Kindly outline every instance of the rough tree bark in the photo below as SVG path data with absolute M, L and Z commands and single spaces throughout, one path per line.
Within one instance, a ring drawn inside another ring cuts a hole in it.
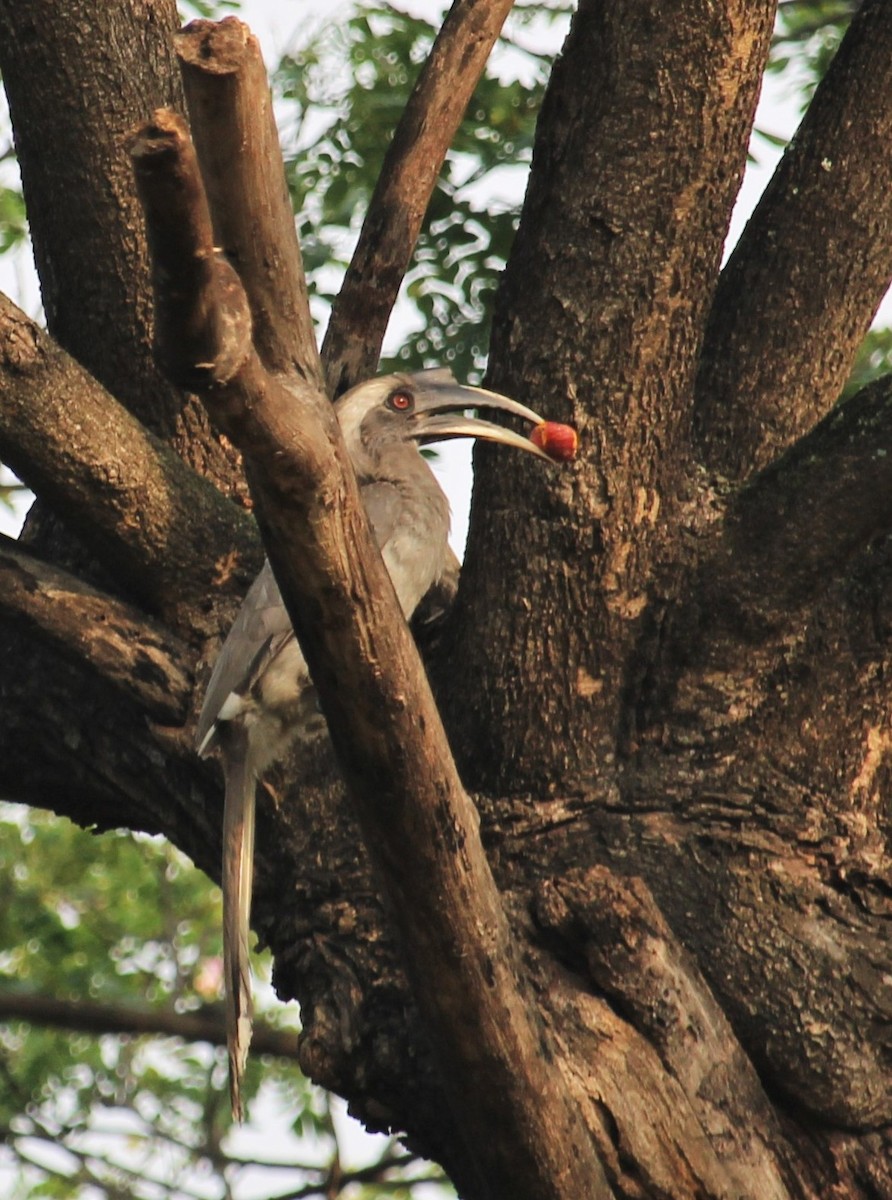
M 892 271 L 886 214 L 892 181 L 885 143 L 892 12 L 885 0 L 866 0 L 769 197 L 722 275 L 719 265 L 775 14 L 772 0 L 680 0 L 670 22 L 655 0 L 581 0 L 542 110 L 527 201 L 495 315 L 491 381 L 581 429 L 580 460 L 559 475 L 481 453 L 474 521 L 458 602 L 429 664 L 463 783 L 472 793 L 509 937 L 495 953 L 516 956 L 561 1103 L 583 1123 L 596 1158 L 583 1194 L 629 1197 L 892 1197 L 889 640 L 892 557 L 886 499 L 892 400 L 884 382 L 833 410 L 841 375 Z M 39 28 L 21 5 L 1 0 L 0 61 L 11 102 L 44 279 L 51 334 L 158 435 L 157 439 L 10 305 L 0 310 L 0 452 L 66 521 L 100 565 L 100 587 L 18 545 L 0 548 L 0 632 L 3 657 L 0 789 L 89 823 L 163 831 L 213 875 L 219 858 L 219 779 L 189 750 L 191 681 L 259 553 L 245 515 L 190 468 L 235 492 L 228 449 L 159 382 L 137 400 L 90 349 L 100 330 L 116 363 L 150 344 L 146 257 L 113 258 L 140 241 L 135 220 L 117 232 L 101 208 L 108 147 L 175 93 L 169 57 L 157 50 L 132 62 L 111 52 L 172 31 L 171 5 L 131 3 L 99 15 L 71 3 L 47 5 Z M 376 839 L 368 796 L 359 825 L 324 748 L 281 773 L 289 803 L 261 815 L 255 925 L 274 950 L 278 990 L 302 1001 L 301 1063 L 313 1078 L 343 1093 L 369 1124 L 406 1130 L 416 1146 L 442 1161 L 469 1198 L 508 1195 L 479 1151 L 481 1136 L 511 1155 L 491 1097 L 469 1137 L 441 1064 L 443 1033 L 400 961 L 400 913 L 388 910 L 364 848 Z M 71 239 L 72 268 L 59 275 L 58 179 L 78 212 L 98 213 L 102 264 L 125 275 L 132 305 L 111 288 L 79 288 L 97 244 Z M 305 340 L 276 355 L 277 313 L 253 303 L 260 358 L 273 373 L 292 363 L 311 393 L 318 374 Z M 303 637 L 315 628 L 280 551 L 286 496 L 259 489 L 260 512 Z M 320 679 L 344 669 L 337 640 L 317 614 Z M 76 438 L 56 437 L 37 391 L 62 396 Z M 82 102 L 100 72 L 127 99 L 102 110 Z M 375 778 L 383 796 L 414 787 L 399 756 Z M 557 1177 L 532 1177 L 521 1196 L 580 1195 Z M 33 81 L 81 80 L 60 112 Z M 832 212 L 838 237 L 811 238 L 814 212 Z M 244 241 L 239 261 L 252 302 L 260 295 Z M 118 429 L 127 454 L 109 464 L 107 429 Z M 90 309 L 81 329 L 61 320 L 63 307 Z M 348 781 L 358 784 L 343 733 L 336 740 Z M 832 169 L 844 135 L 846 189 Z M 373 211 L 384 247 L 394 216 Z M 821 355 L 806 350 L 819 311 Z M 403 645 L 383 603 L 383 635 Z M 36 167 L 51 133 L 59 151 Z

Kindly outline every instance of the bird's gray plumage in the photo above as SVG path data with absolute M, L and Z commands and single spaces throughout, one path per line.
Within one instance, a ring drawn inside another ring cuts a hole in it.
M 295 637 L 270 566 L 266 563 L 246 596 L 212 672 L 198 724 L 195 742 L 202 756 L 220 747 L 225 779 L 223 865 L 224 923 L 224 961 L 232 1107 L 238 1119 L 242 1116 L 240 1089 L 251 1035 L 252 1005 L 248 946 L 256 780 L 296 739 L 314 737 L 324 726 L 302 652 Z M 350 390 L 334 406 L 360 486 L 362 501 L 406 619 L 433 588 L 447 596 L 454 591 L 458 562 L 448 544 L 449 512 L 447 499 L 418 447 L 422 442 L 453 437 L 483 437 L 547 458 L 529 439 L 497 425 L 464 415 L 463 410 L 476 407 L 497 408 L 536 425 L 541 419 L 534 411 L 496 394 L 457 385 L 449 371 L 439 370 L 379 377 Z

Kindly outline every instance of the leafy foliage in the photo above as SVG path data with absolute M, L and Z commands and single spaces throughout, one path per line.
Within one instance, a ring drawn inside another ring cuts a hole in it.
M 779 6 L 776 32 L 773 42 L 769 69 L 777 74 L 791 73 L 793 87 L 800 100 L 800 108 L 804 110 L 810 100 L 815 87 L 824 74 L 841 41 L 850 20 L 859 5 L 856 0 L 783 0 Z
M 859 350 L 842 397 L 847 398 L 871 382 L 892 372 L 892 328 L 877 328 L 869 331 Z
M 236 13 L 241 9 L 241 0 L 181 0 L 180 12 L 183 23 L 194 17 L 212 20 L 219 20 L 229 14 Z
M 234 1131 L 229 1110 L 224 1050 L 178 1038 L 73 1032 L 40 1024 L 12 1021 L 0 1027 L 0 1179 L 8 1174 L 19 1196 L 224 1196 L 246 1170 L 261 1171 L 246 1146 L 258 1147 L 256 1130 Z M 0 820 L 0 991 L 75 1001 L 92 998 L 124 1015 L 149 1008 L 186 1014 L 218 1002 L 221 982 L 219 892 L 181 855 L 161 840 L 121 833 L 94 836 L 48 814 L 2 804 Z M 337 1131 L 328 1097 L 305 1081 L 293 1061 L 252 1061 L 245 1087 L 251 1114 L 278 1114 L 277 1155 L 308 1195 L 335 1195 L 331 1181 L 339 1172 L 357 1197 L 371 1196 L 355 1173 L 341 1167 Z M 419 1179 L 440 1179 L 436 1173 L 386 1141 L 368 1174 L 386 1182 L 389 1195 Z M 273 1004 L 266 986 L 258 1009 L 267 1024 L 294 1024 L 293 1012 Z
M 536 112 L 541 102 L 550 56 L 525 47 L 524 33 L 535 27 L 537 37 L 567 11 L 566 4 L 522 6 L 505 33 L 505 49 L 481 80 L 438 182 L 404 287 L 400 312 L 401 324 L 413 327 L 385 366 L 409 368 L 448 363 L 461 378 L 479 378 L 485 365 L 491 300 L 511 246 L 519 214 L 518 198 L 531 156 Z M 283 60 L 274 82 L 290 116 L 286 149 L 288 175 L 300 220 L 300 236 L 317 316 L 322 320 L 338 286 L 374 186 L 386 146 L 438 29 L 430 21 L 381 3 L 358 4 L 344 24 L 322 28 L 300 52 Z M 497 74 L 510 52 L 512 74 Z
M 101 998 L 105 1005 L 174 1007 L 178 1011 L 193 1010 L 205 1002 L 202 980 L 219 960 L 217 901 L 210 886 L 173 849 L 160 843 L 123 834 L 95 838 L 62 820 L 4 805 L 0 834 L 0 875 L 3 891 L 0 919 L 0 976 L 5 990 L 52 996 L 58 999 Z M 221 1053 L 168 1039 L 160 1048 L 152 1039 L 94 1036 L 15 1022 L 0 1033 L 0 1061 L 6 1086 L 0 1092 L 0 1120 L 8 1147 L 17 1153 L 21 1165 L 36 1158 L 24 1148 L 45 1137 L 65 1147 L 69 1158 L 34 1181 L 34 1169 L 24 1172 L 33 1195 L 53 1195 L 64 1179 L 75 1196 L 81 1183 L 104 1186 L 112 1196 L 130 1171 L 150 1178 L 154 1159 L 168 1160 L 178 1174 L 196 1167 L 204 1138 L 219 1142 L 231 1120 L 222 1093 L 226 1073 Z M 100 1154 L 89 1147 L 112 1117 L 125 1128 L 126 1168 L 112 1146 Z M 161 1150 L 167 1142 L 180 1146 L 176 1155 Z M 131 1180 L 132 1195 L 141 1194 L 136 1180 Z

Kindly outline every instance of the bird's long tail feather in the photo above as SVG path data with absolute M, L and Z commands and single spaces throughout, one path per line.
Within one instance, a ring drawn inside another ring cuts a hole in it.
M 239 1121 L 243 1120 L 241 1089 L 252 1032 L 253 1007 L 249 950 L 249 924 L 252 888 L 255 820 L 255 777 L 247 753 L 227 754 L 223 831 L 223 941 L 230 1093 L 233 1116 Z

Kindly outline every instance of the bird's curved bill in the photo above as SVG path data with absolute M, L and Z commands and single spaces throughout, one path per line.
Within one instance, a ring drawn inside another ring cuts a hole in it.
M 543 424 L 543 418 L 533 410 L 505 396 L 479 388 L 455 384 L 440 384 L 432 387 L 416 401 L 416 423 L 411 436 L 417 440 L 425 441 L 444 440 L 450 438 L 477 438 L 513 447 L 533 454 L 548 461 L 554 460 L 527 437 L 510 429 L 476 417 L 467 415 L 466 410 L 479 408 L 496 410 L 518 417 L 535 427 Z

